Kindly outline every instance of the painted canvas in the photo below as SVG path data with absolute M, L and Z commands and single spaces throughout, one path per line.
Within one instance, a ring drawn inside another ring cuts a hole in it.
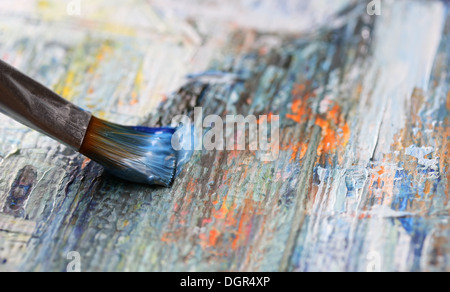
M 68 271 L 74 259 L 78 259 L 82 271 L 412 271 L 450 271 L 449 170 L 450 102 L 450 22 L 448 1 L 278 0 L 119 0 L 64 1 L 48 0 L 0 0 L 0 58 L 52 89 L 70 101 L 104 119 L 125 125 L 168 126 L 180 115 L 194 119 L 197 108 L 202 108 L 204 116 L 256 116 L 258 125 L 276 120 L 279 124 L 279 150 L 274 160 L 265 161 L 261 150 L 196 150 L 183 167 L 170 188 L 131 184 L 109 175 L 96 163 L 0 114 L 0 271 Z M 246 130 L 232 134 L 236 137 L 248 138 Z

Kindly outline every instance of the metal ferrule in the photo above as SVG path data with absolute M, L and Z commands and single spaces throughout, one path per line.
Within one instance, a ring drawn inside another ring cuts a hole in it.
M 11 66 L 0 60 L 0 111 L 19 122 L 31 128 L 49 136 L 58 141 L 78 151 L 81 147 L 91 118 L 91 114 L 67 101 L 49 89 L 25 75 L 21 73 Z

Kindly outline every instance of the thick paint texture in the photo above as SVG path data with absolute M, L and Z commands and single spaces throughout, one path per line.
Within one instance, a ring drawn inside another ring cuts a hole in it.
M 156 127 L 170 124 L 176 115 L 185 115 L 193 119 L 195 107 L 203 107 L 205 115 L 280 116 L 280 156 L 275 162 L 261 162 L 259 151 L 195 151 L 179 173 L 170 189 L 128 184 L 107 175 L 94 163 L 0 116 L 0 264 L 0 270 L 63 271 L 67 266 L 67 252 L 80 252 L 83 270 L 95 271 L 449 271 L 450 254 L 449 191 L 449 117 L 450 105 L 449 80 L 450 24 L 448 1 L 382 1 L 382 15 L 367 16 L 367 1 L 330 1 L 301 1 L 309 5 L 291 1 L 201 1 L 201 8 L 171 1 L 123 1 L 91 1 L 89 7 L 108 7 L 103 9 L 87 9 L 80 17 L 68 19 L 61 1 L 45 1 L 45 6 L 0 7 L 0 56 L 81 106 L 89 109 L 102 118 L 122 124 Z M 336 16 L 334 8 L 347 8 Z M 269 19 L 287 19 L 272 24 Z M 11 202 L 17 204 L 17 212 L 11 209 Z

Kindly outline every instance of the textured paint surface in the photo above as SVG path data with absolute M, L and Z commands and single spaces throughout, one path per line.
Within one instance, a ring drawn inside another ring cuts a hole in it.
M 113 122 L 149 126 L 168 125 L 174 116 L 184 114 L 192 116 L 195 106 L 202 106 L 206 114 L 279 115 L 281 126 L 281 157 L 273 163 L 261 162 L 259 151 L 196 151 L 170 189 L 148 187 L 124 183 L 104 174 L 101 167 L 0 115 L 0 270 L 64 271 L 68 263 L 67 254 L 72 251 L 80 252 L 83 270 L 90 271 L 419 271 L 450 271 L 449 178 L 449 129 L 450 93 L 449 89 L 450 25 L 448 1 L 383 1 L 382 16 L 367 16 L 365 1 L 338 1 L 329 8 L 324 1 L 267 1 L 202 1 L 202 10 L 169 1 L 94 1 L 84 4 L 79 17 L 67 17 L 64 1 L 10 1 L 0 1 L 0 57 L 13 64 L 74 102 Z M 345 7 L 340 15 L 334 13 Z

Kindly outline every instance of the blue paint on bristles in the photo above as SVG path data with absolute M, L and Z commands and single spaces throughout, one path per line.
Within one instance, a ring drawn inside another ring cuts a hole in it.
M 172 146 L 172 137 L 177 129 L 168 127 L 161 128 L 132 127 L 119 125 L 107 122 L 98 118 L 92 117 L 82 146 L 79 152 L 105 167 L 107 171 L 116 176 L 131 182 L 154 185 L 170 186 L 175 178 L 177 166 L 177 153 Z

